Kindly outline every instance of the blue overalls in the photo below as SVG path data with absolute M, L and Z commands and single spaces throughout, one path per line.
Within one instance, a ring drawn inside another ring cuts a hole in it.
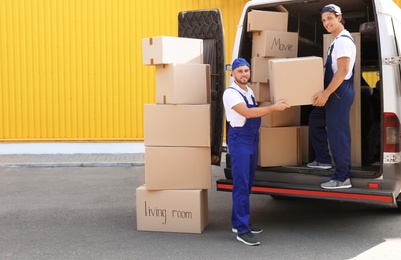
M 237 228 L 239 234 L 243 234 L 249 232 L 250 203 L 249 198 L 254 179 L 258 157 L 259 130 L 261 122 L 260 116 L 257 118 L 251 118 L 247 119 L 243 127 L 233 127 L 229 126 L 228 135 L 228 142 L 231 159 L 231 163 L 233 182 L 232 201 L 233 199 L 232 218 L 232 225 Z M 252 100 L 253 104 L 249 104 L 248 100 L 241 92 L 237 90 L 243 98 L 248 108 L 257 107 L 257 103 L 252 95 Z
M 354 96 L 353 74 L 350 79 L 344 80 L 340 86 L 330 96 L 324 107 L 314 107 L 309 117 L 309 129 L 311 142 L 316 154 L 315 160 L 320 163 L 331 164 L 331 157 L 329 153 L 328 144 L 329 142 L 334 162 L 337 168 L 331 178 L 333 180 L 345 181 L 350 176 L 351 164 L 351 142 L 350 119 L 350 111 Z M 324 87 L 326 90 L 334 75 L 332 68 L 332 52 L 334 47 L 334 43 L 331 47 L 325 66 Z M 348 35 L 342 35 L 339 37 L 347 37 L 353 41 Z

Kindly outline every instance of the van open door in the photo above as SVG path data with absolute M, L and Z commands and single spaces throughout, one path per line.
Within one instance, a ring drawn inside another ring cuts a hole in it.
M 401 9 L 392 1 L 377 1 L 381 4 L 376 5 L 377 18 L 378 22 L 380 45 L 380 53 L 382 61 L 382 68 L 381 72 L 383 96 L 383 147 L 383 157 L 384 177 L 387 175 L 395 179 L 401 179 L 401 138 L 400 133 L 401 105 L 399 101 L 401 97 Z M 394 194 L 399 209 L 401 209 L 401 183 L 397 181 L 394 190 Z
M 401 86 L 401 15 L 401 11 L 393 1 L 377 1 L 376 9 L 377 15 L 378 34 L 382 67 L 381 70 L 381 81 L 383 101 L 383 164 L 400 164 L 400 129 L 401 107 L 399 102 Z
M 401 79 L 401 13 L 399 13 L 393 18 L 392 19 L 393 27 L 394 37 L 396 45 L 396 51 L 397 55 L 391 60 L 391 62 L 398 65 L 399 73 Z M 399 84 L 399 89 L 401 89 L 401 84 Z
M 221 13 L 219 9 L 211 10 L 200 10 L 180 12 L 178 16 L 178 36 L 181 37 L 203 39 L 204 53 L 203 59 L 205 64 L 210 64 L 211 78 L 211 88 L 210 92 L 211 96 L 211 162 L 214 165 L 220 165 L 221 160 L 224 122 L 224 107 L 222 101 L 222 96 L 226 87 L 224 33 Z

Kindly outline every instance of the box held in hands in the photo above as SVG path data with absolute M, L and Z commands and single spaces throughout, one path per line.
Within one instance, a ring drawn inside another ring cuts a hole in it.
M 286 99 L 286 104 L 293 106 L 307 105 L 314 104 L 313 96 L 318 93 L 324 91 L 324 83 L 323 79 L 324 75 L 323 66 L 323 59 L 319 57 L 310 56 L 312 57 L 303 57 L 283 59 L 270 59 L 269 73 L 271 101 L 274 103 L 282 99 Z

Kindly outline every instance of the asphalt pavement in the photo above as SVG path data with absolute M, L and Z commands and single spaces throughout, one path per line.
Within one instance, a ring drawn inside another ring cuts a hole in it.
M 262 245 L 254 247 L 247 246 L 236 240 L 230 226 L 231 204 L 231 193 L 216 191 L 215 181 L 223 176 L 223 166 L 212 166 L 212 189 L 208 190 L 209 216 L 209 224 L 201 234 L 138 231 L 136 227 L 136 213 L 135 190 L 145 182 L 143 155 L 110 155 L 106 161 L 107 155 L 91 155 L 84 160 L 82 155 L 65 156 L 63 160 L 61 155 L 43 156 L 36 155 L 32 157 L 21 155 L 14 159 L 1 155 L 0 182 L 0 259 L 242 259 L 336 259 L 398 259 L 401 254 L 401 214 L 397 209 L 362 204 L 304 199 L 275 200 L 269 196 L 259 195 L 251 195 L 252 223 L 265 229 L 259 236 Z
M 135 153 L 129 154 L 123 153 L 125 154 L 0 154 L 0 167 L 66 167 L 116 167 L 139 166 L 144 165 L 145 159 L 145 155 L 142 153 Z

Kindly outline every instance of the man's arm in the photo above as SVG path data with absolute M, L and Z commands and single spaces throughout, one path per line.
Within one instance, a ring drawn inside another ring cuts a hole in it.
M 344 80 L 347 74 L 348 74 L 348 70 L 350 62 L 350 58 L 348 57 L 341 57 L 337 59 L 337 63 L 338 69 L 336 73 L 334 75 L 329 85 L 323 92 L 317 94 L 312 98 L 316 99 L 313 105 L 316 106 L 324 106 L 327 101 L 329 97 L 341 84 Z
M 260 117 L 275 111 L 282 111 L 290 107 L 290 106 L 284 103 L 285 100 L 281 100 L 275 103 L 275 104 L 263 107 L 258 107 L 248 108 L 245 103 L 240 103 L 232 107 L 235 111 L 246 118 L 253 118 Z

